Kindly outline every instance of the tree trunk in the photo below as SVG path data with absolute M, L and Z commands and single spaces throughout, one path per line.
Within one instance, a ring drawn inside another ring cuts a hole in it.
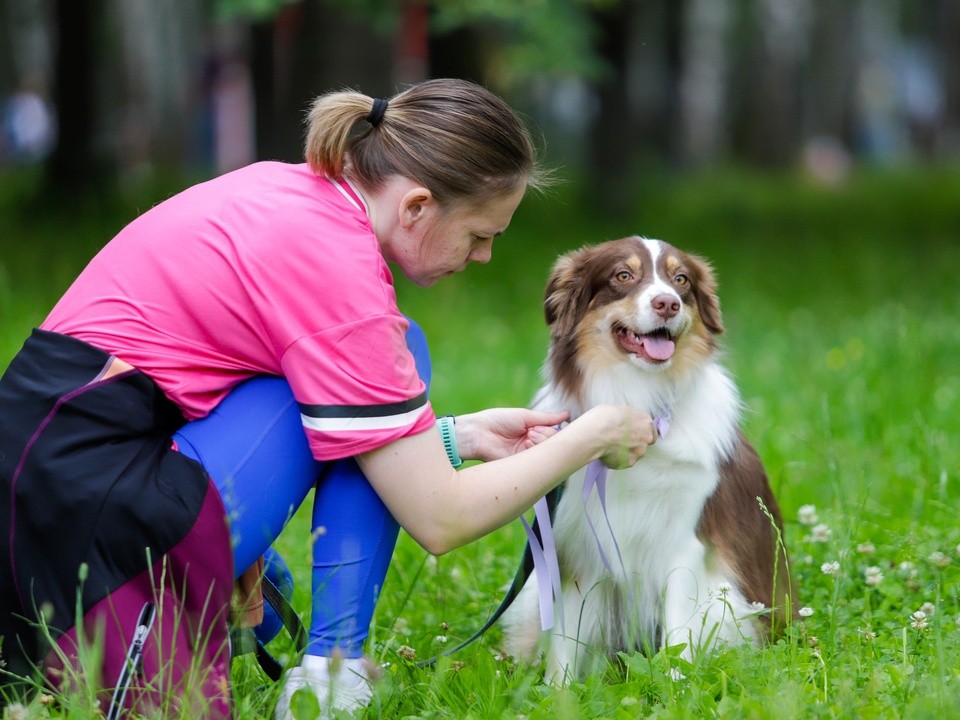
M 96 157 L 94 142 L 96 96 L 94 84 L 97 52 L 97 38 L 95 29 L 103 15 L 103 0 L 55 0 L 56 43 L 54 64 L 53 99 L 58 119 L 59 130 L 57 143 L 46 164 L 46 188 L 58 195 L 71 196 L 87 191 L 97 193 L 103 190 L 98 186 L 106 177 L 106 164 Z
M 628 208 L 631 201 L 630 182 L 632 150 L 636 141 L 630 110 L 629 91 L 627 78 L 630 43 L 631 14 L 635 7 L 635 3 L 621 3 L 595 11 L 595 19 L 599 28 L 598 54 L 609 67 L 609 72 L 595 84 L 597 107 L 589 133 L 589 143 L 592 150 L 587 168 L 589 179 L 588 187 L 593 195 L 591 199 L 611 212 L 618 212 Z
M 960 4 L 955 0 L 942 0 L 940 8 L 938 30 L 935 38 L 941 58 L 943 85 L 945 89 L 945 105 L 940 145 L 937 149 L 945 156 L 953 159 L 960 157 L 960 41 Z
M 808 137 L 826 137 L 840 141 L 850 149 L 855 145 L 855 117 L 856 87 L 860 54 L 856 32 L 855 5 L 844 0 L 814 0 L 814 10 L 810 38 L 810 48 L 803 117 L 804 135 Z
M 748 159 L 762 166 L 782 167 L 796 159 L 800 145 L 801 83 L 801 69 L 808 50 L 809 0 L 758 0 L 756 28 L 759 32 L 759 45 L 756 56 L 757 82 L 750 92 L 744 122 L 744 152 Z
M 681 109 L 681 151 L 683 160 L 688 164 L 699 165 L 718 160 L 727 149 L 727 92 L 729 65 L 728 51 L 732 10 L 729 0 L 692 0 L 688 5 L 684 23 L 683 63 L 679 89 Z
M 297 162 L 303 160 L 304 118 L 311 102 L 318 94 L 351 87 L 372 96 L 388 96 L 394 93 L 392 72 L 394 49 L 392 37 L 378 34 L 363 17 L 323 0 L 304 0 L 284 8 L 273 22 L 258 25 L 253 31 L 253 78 L 257 125 L 257 158 Z

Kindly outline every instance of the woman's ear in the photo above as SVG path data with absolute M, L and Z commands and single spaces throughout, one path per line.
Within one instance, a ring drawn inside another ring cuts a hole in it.
M 419 186 L 409 189 L 402 197 L 398 209 L 400 226 L 408 230 L 417 222 L 431 213 L 437 206 L 436 201 L 429 189 Z

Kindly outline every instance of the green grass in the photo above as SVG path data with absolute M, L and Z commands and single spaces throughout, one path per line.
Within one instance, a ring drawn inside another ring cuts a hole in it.
M 930 168 L 858 175 L 844 188 L 816 187 L 792 176 L 759 176 L 733 171 L 695 177 L 640 179 L 636 184 L 637 206 L 632 217 L 607 217 L 578 199 L 572 183 L 545 199 L 528 199 L 495 249 L 493 261 L 424 291 L 399 282 L 400 306 L 422 324 L 430 341 L 434 365 L 433 402 L 438 412 L 464 412 L 495 405 L 525 405 L 537 386 L 547 340 L 540 303 L 548 270 L 559 252 L 633 232 L 661 238 L 710 258 L 718 274 L 726 326 L 725 357 L 748 403 L 744 427 L 764 459 L 787 520 L 786 535 L 802 605 L 814 610 L 774 647 L 724 650 L 688 664 L 669 649 L 652 658 L 626 656 L 622 665 L 560 691 L 543 686 L 537 669 L 498 656 L 499 629 L 432 669 L 419 669 L 396 652 L 404 644 L 426 658 L 472 633 L 495 607 L 520 555 L 524 535 L 516 523 L 447 556 L 432 559 L 403 534 L 375 618 L 368 651 L 388 668 L 366 717 L 455 718 L 727 717 L 732 718 L 949 718 L 960 700 L 960 528 L 956 520 L 960 455 L 960 173 Z M 17 211 L 31 179 L 2 181 L 0 216 L 0 367 L 5 363 L 98 245 L 137 211 L 130 204 L 83 213 Z M 298 576 L 297 607 L 308 608 L 309 529 L 307 513 L 301 512 L 278 542 Z M 271 694 L 245 660 L 237 663 L 238 718 L 269 716 Z M 820 528 L 799 522 L 798 510 L 815 504 Z M 926 603 L 934 609 L 919 629 L 910 616 Z M 41 717 L 86 717 L 36 706 Z M 837 574 L 824 573 L 822 565 L 838 561 Z

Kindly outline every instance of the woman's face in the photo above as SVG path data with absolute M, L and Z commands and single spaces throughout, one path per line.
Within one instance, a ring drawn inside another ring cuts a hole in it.
M 493 198 L 479 205 L 465 202 L 444 210 L 434 203 L 427 214 L 414 226 L 412 241 L 408 246 L 409 252 L 396 259 L 405 275 L 418 286 L 426 287 L 434 284 L 441 278 L 463 270 L 472 262 L 485 263 L 491 259 L 493 239 L 505 231 L 524 194 L 525 187 L 521 186 L 513 194 Z

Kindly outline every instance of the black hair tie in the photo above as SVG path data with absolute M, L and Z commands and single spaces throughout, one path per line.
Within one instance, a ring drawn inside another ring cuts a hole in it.
M 383 118 L 388 105 L 388 100 L 380 98 L 377 98 L 373 100 L 372 110 L 366 119 L 372 127 L 377 127 Z

